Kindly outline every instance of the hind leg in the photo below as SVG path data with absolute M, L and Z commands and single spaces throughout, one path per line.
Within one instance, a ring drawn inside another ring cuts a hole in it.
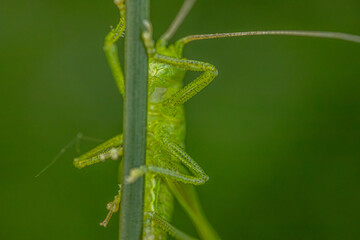
M 144 230 L 144 234 L 149 234 L 151 227 L 152 222 L 153 222 L 163 230 L 178 240 L 196 240 L 196 239 L 177 229 L 164 219 L 155 212 L 146 212 L 145 211 L 144 216 L 146 219 Z
M 202 168 L 195 162 L 185 150 L 175 143 L 169 141 L 165 137 L 162 141 L 162 146 L 175 158 L 183 164 L 193 175 L 189 175 L 188 173 L 183 173 L 179 171 L 174 166 L 170 166 L 167 168 L 160 167 L 152 165 L 144 165 L 137 168 L 131 169 L 130 175 L 125 178 L 125 183 L 132 183 L 136 181 L 140 177 L 147 173 L 151 173 L 160 175 L 169 178 L 173 179 L 175 181 L 179 181 L 187 184 L 200 185 L 205 183 L 209 178 Z M 157 136 L 161 139 L 163 137 Z

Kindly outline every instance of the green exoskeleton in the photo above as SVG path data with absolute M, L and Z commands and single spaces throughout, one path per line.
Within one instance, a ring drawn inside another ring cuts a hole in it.
M 194 35 L 182 38 L 169 46 L 169 41 L 196 0 L 186 0 L 174 21 L 169 28 L 155 44 L 152 38 L 152 28 L 149 21 L 144 22 L 147 30 L 143 34 L 144 44 L 147 50 L 149 61 L 147 130 L 147 142 L 146 165 L 132 170 L 129 176 L 126 176 L 123 184 L 130 184 L 135 181 L 141 176 L 145 174 L 144 220 L 143 227 L 143 239 L 166 239 L 168 233 L 177 239 L 194 239 L 176 228 L 170 224 L 173 207 L 175 197 L 188 214 L 195 226 L 201 239 L 220 239 L 209 223 L 202 211 L 193 186 L 204 184 L 209 178 L 205 172 L 190 156 L 184 149 L 185 131 L 184 103 L 194 96 L 208 85 L 218 74 L 217 70 L 212 64 L 183 58 L 182 51 L 185 44 L 195 40 L 228 37 L 256 35 L 287 35 L 317 37 L 339 39 L 356 42 L 360 42 L 360 36 L 341 33 L 325 32 L 293 31 L 263 31 Z M 125 5 L 124 0 L 114 0 L 120 11 L 120 23 L 106 36 L 104 48 L 108 61 L 120 93 L 124 96 L 124 80 L 118 57 L 118 52 L 115 43 L 123 35 L 125 28 Z M 123 135 L 118 135 L 74 160 L 74 165 L 79 169 L 110 158 L 117 159 L 123 155 Z M 112 214 L 118 211 L 121 198 L 121 190 L 107 206 L 109 212 L 104 221 L 99 224 L 106 226 L 111 218 Z M 186 71 L 194 71 L 201 72 L 200 76 L 185 86 L 182 84 Z

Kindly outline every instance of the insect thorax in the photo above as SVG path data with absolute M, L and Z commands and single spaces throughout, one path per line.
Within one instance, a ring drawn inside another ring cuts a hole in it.
M 185 74 L 185 70 L 170 64 L 156 60 L 153 58 L 149 58 L 148 91 L 148 133 L 156 131 L 160 128 L 167 133 L 168 137 L 172 138 L 181 145 L 185 134 L 185 127 L 184 110 L 182 105 L 177 106 L 174 112 L 169 113 L 164 105 L 164 101 L 168 99 L 183 87 L 183 81 Z M 165 46 L 158 43 L 156 47 L 156 53 L 165 56 L 177 59 L 181 59 L 181 52 L 176 49 L 174 45 Z
M 183 81 L 185 73 L 185 70 L 174 66 L 167 63 L 158 61 L 153 58 L 149 58 L 149 72 L 148 79 L 149 77 L 148 90 L 148 94 L 149 98 L 148 100 L 150 104 L 156 104 L 161 102 L 183 87 Z M 182 57 L 180 52 L 173 45 L 167 46 L 162 46 L 158 44 L 155 51 L 159 54 L 173 58 L 179 59 Z

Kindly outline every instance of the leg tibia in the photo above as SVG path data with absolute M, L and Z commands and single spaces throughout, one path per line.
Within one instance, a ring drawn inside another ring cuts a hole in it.
M 87 166 L 103 161 L 104 161 L 109 158 L 116 160 L 118 157 L 123 155 L 123 136 L 122 134 L 114 137 L 102 144 L 98 146 L 86 153 L 77 158 L 74 159 L 74 166 L 80 169 Z
M 171 154 L 173 156 L 183 163 L 197 178 L 199 180 L 199 184 L 202 184 L 206 182 L 209 178 L 209 177 L 204 171 L 190 156 L 185 150 L 176 144 L 169 141 L 165 139 L 163 145 L 164 143 L 164 146 Z

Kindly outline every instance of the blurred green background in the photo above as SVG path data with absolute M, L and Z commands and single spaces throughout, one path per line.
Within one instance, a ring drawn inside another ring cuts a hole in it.
M 210 182 L 197 188 L 206 214 L 223 239 L 360 239 L 360 80 L 360 45 L 336 40 L 316 39 L 277 36 L 198 41 L 188 45 L 184 53 L 186 57 L 210 62 L 217 66 L 220 74 L 209 87 L 187 103 L 187 150 L 209 174 Z M 111 26 L 118 22 L 118 12 L 112 1 L 78 0 L 46 1 L 42 0 L 22 1 L 15 0 L 0 2 L 0 133 L 1 162 L 0 239 L 118 239 L 118 214 L 113 219 L 106 230 L 97 224 L 105 217 L 107 203 L 117 191 L 117 162 L 111 161 L 80 171 L 72 167 L 72 160 L 77 154 L 74 147 L 68 150 L 58 162 L 38 178 L 33 178 L 79 131 L 89 136 L 105 139 L 122 132 L 122 99 L 118 93 L 102 51 L 103 38 Z M 259 0 L 239 1 L 199 0 L 177 34 L 176 38 L 190 34 L 258 30 L 290 29 L 339 31 L 360 34 L 360 2 L 356 0 L 337 0 L 273 1 Z M 163 33 L 177 12 L 182 0 L 152 0 L 151 18 L 156 39 Z M 174 225 L 191 234 L 196 234 L 185 213 L 177 206 L 173 219 Z M 81 151 L 87 151 L 97 143 L 82 142 Z M 197 75 L 189 73 L 187 81 Z

